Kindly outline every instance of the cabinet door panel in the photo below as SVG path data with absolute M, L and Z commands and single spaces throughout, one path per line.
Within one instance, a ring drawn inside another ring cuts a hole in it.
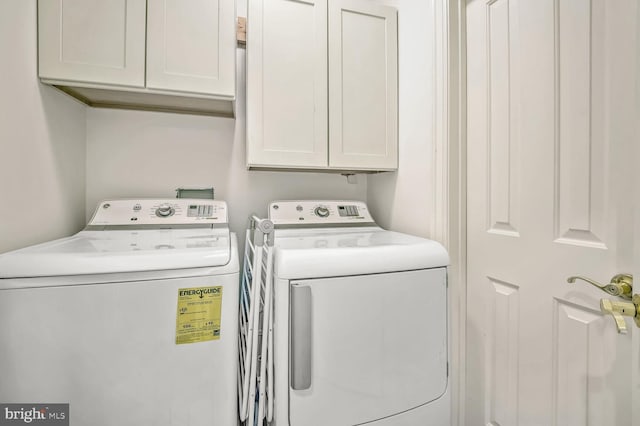
M 247 45 L 247 160 L 249 166 L 256 167 L 327 168 L 327 148 L 327 0 L 253 0 L 249 2 Z
M 330 157 L 329 164 L 331 168 L 374 169 L 397 169 L 397 12 L 393 8 L 376 5 L 364 0 L 330 0 L 329 5 L 329 121 Z
M 235 91 L 235 15 L 234 2 L 230 0 L 148 0 L 147 41 L 147 88 L 165 90 L 234 97 Z
M 145 53 L 145 22 L 146 4 L 145 0 L 39 0 L 38 5 L 39 35 L 39 76 L 44 79 L 71 81 L 138 87 L 144 87 Z

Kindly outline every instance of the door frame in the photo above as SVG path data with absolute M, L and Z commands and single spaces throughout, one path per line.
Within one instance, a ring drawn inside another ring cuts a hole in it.
M 436 0 L 434 4 L 434 60 L 435 68 L 433 85 L 434 101 L 434 120 L 432 177 L 434 184 L 433 199 L 434 213 L 431 219 L 432 238 L 443 243 L 448 250 L 451 258 L 451 264 L 448 271 L 450 318 L 449 332 L 450 338 L 450 382 L 452 390 L 451 425 L 466 425 L 465 411 L 466 357 L 466 320 L 467 296 L 466 263 L 467 242 L 466 237 L 466 173 L 467 142 L 466 133 L 466 0 Z

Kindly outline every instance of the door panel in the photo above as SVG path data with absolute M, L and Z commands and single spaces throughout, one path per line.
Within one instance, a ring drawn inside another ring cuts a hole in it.
M 602 1 L 572 1 L 562 0 L 556 5 L 555 48 L 557 59 L 555 66 L 557 82 L 556 104 L 558 125 L 556 137 L 556 188 L 557 198 L 554 214 L 558 241 L 569 244 L 593 246 L 606 249 L 605 243 L 601 240 L 606 233 L 605 221 L 607 193 L 606 178 L 608 172 L 605 157 L 608 150 L 608 139 L 605 134 L 605 85 L 603 80 L 606 70 L 604 45 L 603 41 L 607 35 L 605 25 L 606 9 Z
M 235 15 L 234 2 L 230 0 L 191 0 L 187 1 L 169 0 L 148 0 L 147 31 L 147 88 L 232 97 L 235 95 Z
M 329 167 L 334 168 L 397 169 L 398 99 L 397 62 L 397 13 L 394 8 L 377 5 L 361 0 L 330 0 L 329 5 L 329 116 L 330 129 L 329 140 Z
M 467 0 L 468 265 L 467 360 L 466 421 L 468 425 L 603 425 L 630 426 L 640 421 L 632 407 L 640 404 L 637 391 L 638 329 L 628 320 L 629 335 L 618 335 L 613 319 L 600 313 L 599 300 L 610 296 L 584 283 L 567 284 L 570 275 L 585 275 L 604 282 L 619 272 L 630 272 L 638 261 L 632 257 L 640 242 L 632 233 L 634 218 L 629 199 L 633 186 L 634 97 L 637 75 L 637 2 L 630 0 L 612 2 L 601 0 Z
M 145 36 L 146 4 L 145 0 L 120 0 L 107 2 L 100 0 L 38 0 L 39 39 L 39 77 L 46 79 L 54 79 L 139 87 L 145 87 Z
M 256 0 L 248 3 L 248 18 L 250 22 L 247 37 L 247 143 L 247 162 L 250 167 L 271 166 L 321 168 L 328 166 L 327 66 L 327 0 Z
M 446 269 L 439 268 L 426 270 L 337 278 L 306 280 L 292 283 L 292 329 L 291 354 L 290 423 L 296 425 L 348 425 L 359 424 L 402 412 L 438 398 L 446 391 L 447 382 Z M 307 351 L 300 347 L 299 337 L 311 336 Z M 300 371 L 301 365 L 310 366 L 310 380 Z M 308 324 L 309 330 L 298 330 L 300 324 Z M 300 315 L 311 316 L 305 321 L 299 321 Z M 300 303 L 309 303 L 304 308 Z

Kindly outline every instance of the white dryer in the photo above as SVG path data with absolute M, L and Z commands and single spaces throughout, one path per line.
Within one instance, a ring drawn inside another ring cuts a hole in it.
M 70 424 L 102 426 L 204 426 L 236 424 L 237 316 L 239 271 L 236 238 L 229 230 L 226 202 L 211 200 L 107 200 L 101 203 L 86 229 L 73 236 L 0 255 L 0 403 L 23 403 L 26 411 L 31 404 L 70 403 Z
M 269 204 L 269 218 L 275 226 L 274 279 L 275 424 L 279 426 L 346 426 L 368 424 L 379 426 L 449 426 L 451 409 L 448 381 L 447 302 L 447 276 L 448 254 L 438 242 L 385 230 L 376 225 L 364 203 L 352 201 L 278 201 Z

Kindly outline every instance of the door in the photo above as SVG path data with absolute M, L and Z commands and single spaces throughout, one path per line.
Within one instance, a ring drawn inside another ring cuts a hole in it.
M 391 7 L 378 5 L 366 0 L 329 0 L 329 167 L 339 169 L 358 169 L 397 170 L 398 152 L 398 49 L 397 10 Z
M 447 389 L 447 349 L 446 268 L 357 276 L 297 281 L 291 284 L 291 308 L 289 424 L 303 426 L 354 425 L 376 420 L 403 412 L 439 398 Z
M 633 273 L 640 281 L 640 233 L 633 209 L 640 206 L 637 184 L 638 140 L 634 133 L 638 66 L 638 2 L 634 0 L 467 0 L 467 17 L 468 251 L 466 371 L 466 425 L 544 426 L 630 426 L 640 424 L 639 328 L 627 319 L 628 334 L 618 334 L 613 317 L 600 313 L 600 298 L 613 298 L 581 280 L 569 285 L 567 277 L 580 274 L 604 282 L 619 272 Z
M 92 0 L 38 0 L 38 26 L 39 78 L 46 79 L 136 87 L 145 87 L 145 34 L 146 0 L 124 0 L 114 1 Z
M 235 5 L 233 0 L 148 0 L 147 29 L 147 87 L 151 89 L 165 90 L 208 95 L 225 96 L 233 100 L 235 93 Z
M 253 0 L 248 3 L 247 66 L 247 163 L 249 167 L 326 168 L 328 161 L 327 74 L 327 0 Z

